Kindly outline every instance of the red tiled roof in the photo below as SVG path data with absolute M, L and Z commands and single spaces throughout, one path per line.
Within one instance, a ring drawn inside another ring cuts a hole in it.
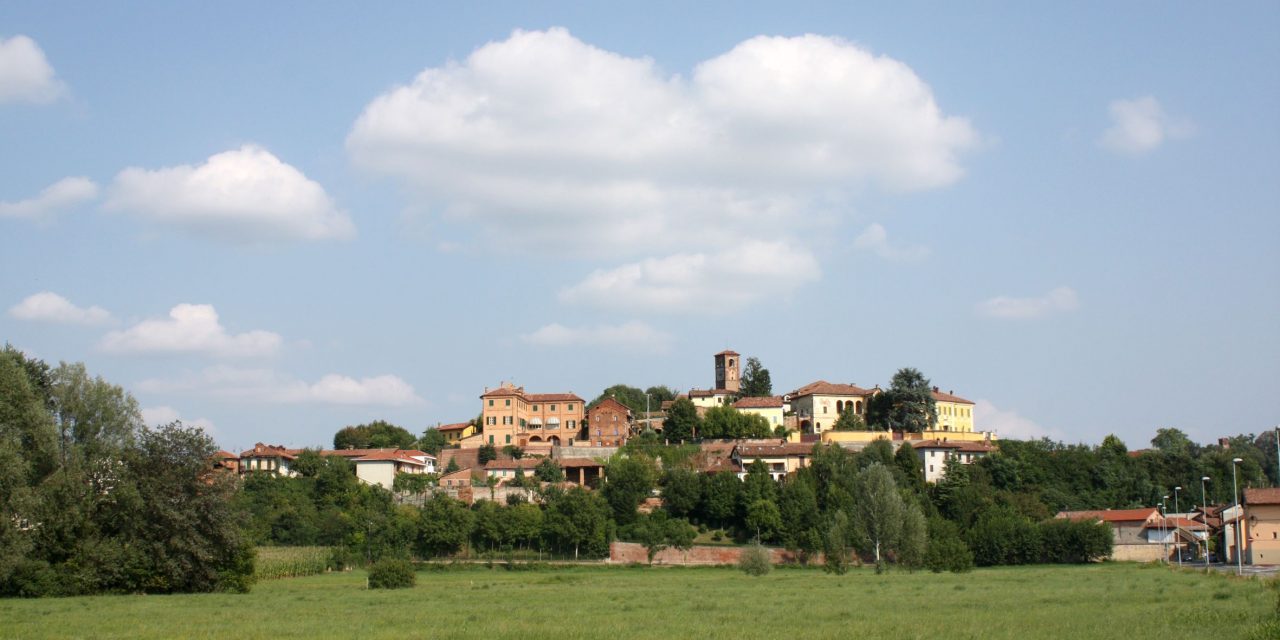
M 1245 488 L 1243 503 L 1247 505 L 1280 505 L 1280 488 Z
M 736 392 L 725 389 L 712 389 L 706 390 L 694 389 L 690 389 L 688 393 L 688 398 L 699 397 L 709 397 L 723 395 L 734 395 Z
M 592 459 L 586 458 L 563 458 L 556 460 L 561 468 L 590 468 L 603 467 L 604 464 Z
M 752 409 L 779 408 L 783 408 L 783 400 L 781 396 L 767 396 L 765 397 L 747 397 L 741 398 L 734 403 L 734 408 L 741 409 Z
M 545 393 L 543 394 L 524 394 L 525 399 L 530 402 L 584 402 L 583 399 L 572 393 Z
M 969 441 L 944 441 L 935 439 L 910 443 L 913 449 L 950 449 L 961 452 L 972 453 L 988 453 L 995 450 L 995 447 L 985 442 Z
M 279 445 L 265 445 L 262 443 L 256 443 L 253 449 L 244 451 L 240 455 L 241 458 L 261 458 L 280 457 L 287 459 L 294 459 L 298 454 L 302 453 L 303 449 L 289 449 Z
M 630 414 L 630 408 L 615 399 L 611 397 L 607 397 L 590 409 L 588 413 L 591 413 L 603 408 L 611 408 L 618 411 Z
M 442 482 L 446 480 L 460 480 L 465 478 L 467 479 L 474 477 L 473 468 L 464 468 L 457 471 L 441 476 L 439 480 Z
M 714 355 L 720 356 L 718 355 L 730 355 L 737 356 L 741 354 L 731 350 L 725 350 Z
M 499 459 L 490 461 L 484 465 L 485 469 L 534 469 L 542 460 L 526 458 L 518 459 L 509 459 Z
M 961 404 L 975 404 L 975 403 L 967 399 L 944 392 L 934 390 L 930 393 L 935 401 L 956 403 Z
M 214 458 L 221 459 L 233 459 L 239 457 L 237 455 L 224 450 L 219 450 L 214 454 Z
M 1180 517 L 1170 517 L 1148 525 L 1149 529 L 1159 527 L 1163 522 L 1163 526 L 1167 528 L 1181 528 L 1189 530 L 1202 530 L 1207 528 L 1205 524 L 1194 520 Z
M 1083 520 L 1100 520 L 1106 522 L 1142 522 L 1158 515 L 1158 509 L 1154 507 L 1134 509 L 1112 510 L 1063 511 L 1057 514 L 1056 518 L 1064 518 L 1076 521 Z
M 808 455 L 812 455 L 813 445 L 804 443 L 780 443 L 778 444 L 744 444 L 737 447 L 738 455 L 744 459 L 758 457 L 770 457 Z
M 797 389 L 790 394 L 793 399 L 809 395 L 848 396 L 868 396 L 875 392 L 850 384 L 844 384 L 830 383 L 824 380 L 819 380 Z
M 470 421 L 469 422 L 456 423 L 444 425 L 437 427 L 437 430 L 442 432 L 449 431 L 461 431 L 471 425 Z
M 417 465 L 425 466 L 425 463 L 411 456 L 407 452 L 400 450 L 380 450 L 368 454 L 355 460 L 357 462 L 394 461 Z
M 523 387 L 513 387 L 502 386 L 487 391 L 479 397 L 481 398 L 490 397 L 513 396 L 523 396 Z

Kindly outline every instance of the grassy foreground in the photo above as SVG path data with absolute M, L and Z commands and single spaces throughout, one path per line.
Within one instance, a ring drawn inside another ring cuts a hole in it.
M 0 638 L 396 638 L 439 636 L 487 638 L 849 638 L 1124 638 L 1167 638 L 1208 631 L 1213 638 L 1280 638 L 1276 614 L 1277 592 L 1258 582 L 1126 564 L 985 569 L 962 575 L 894 572 L 880 576 L 863 569 L 838 578 L 815 570 L 777 570 L 760 579 L 726 568 L 662 568 L 580 567 L 518 572 L 480 566 L 419 573 L 417 588 L 395 591 L 366 590 L 363 571 L 260 582 L 249 595 L 106 596 L 32 600 L 0 600 Z

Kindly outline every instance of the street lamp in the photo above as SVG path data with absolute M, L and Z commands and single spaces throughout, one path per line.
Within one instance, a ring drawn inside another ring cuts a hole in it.
M 1210 480 L 1210 476 L 1203 476 L 1201 480 L 1202 486 L 1202 505 L 1205 528 L 1205 563 L 1206 571 L 1209 570 L 1208 518 L 1205 483 Z
M 1174 524 L 1175 544 L 1175 552 L 1178 553 L 1178 563 L 1180 567 L 1182 563 L 1181 559 L 1182 555 L 1177 539 L 1177 530 L 1179 526 L 1176 519 L 1180 513 L 1180 509 L 1178 505 L 1178 494 L 1181 489 L 1181 486 L 1176 486 L 1174 490 L 1175 508 L 1175 520 Z
M 1168 546 L 1166 512 L 1166 502 L 1169 497 L 1168 495 L 1163 495 L 1160 503 L 1161 525 L 1161 531 L 1162 549 L 1163 555 L 1162 562 L 1167 563 Z
M 1236 547 L 1235 551 L 1237 560 L 1238 575 L 1242 575 L 1242 540 L 1240 527 L 1243 520 L 1243 511 L 1239 499 L 1237 479 L 1237 465 L 1244 461 L 1238 457 L 1232 459 L 1233 465 L 1233 496 L 1238 514 L 1236 520 L 1235 527 Z

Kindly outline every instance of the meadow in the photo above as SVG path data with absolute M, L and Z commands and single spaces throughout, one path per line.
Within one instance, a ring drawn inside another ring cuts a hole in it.
M 394 591 L 366 590 L 364 571 L 355 571 L 262 581 L 248 595 L 103 596 L 0 601 L 0 638 L 396 638 L 438 636 L 453 638 L 850 638 L 1082 638 L 1165 639 L 1190 633 L 1217 638 L 1280 638 L 1276 587 L 1262 582 L 1128 564 L 991 568 L 964 574 L 890 572 L 882 576 L 863 568 L 839 577 L 811 569 L 779 569 L 759 579 L 729 568 L 564 567 L 513 570 L 479 564 L 420 570 L 416 588 Z

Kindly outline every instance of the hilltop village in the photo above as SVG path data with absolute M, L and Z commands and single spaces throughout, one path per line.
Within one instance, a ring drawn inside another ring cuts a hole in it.
M 750 395 L 743 388 L 742 355 L 729 349 L 713 355 L 714 383 L 709 389 L 694 389 L 657 402 L 650 411 L 638 411 L 608 394 L 590 402 L 572 392 L 532 392 L 507 381 L 480 393 L 480 415 L 469 421 L 435 426 L 444 445 L 436 455 L 416 449 L 337 449 L 320 451 L 321 455 L 351 459 L 361 480 L 391 489 L 397 474 L 438 474 L 437 487 L 468 502 L 506 494 L 501 490 L 534 473 L 547 459 L 561 469 L 568 483 L 594 488 L 602 481 L 607 460 L 634 438 L 671 442 L 699 441 L 698 468 L 704 473 L 730 472 L 744 479 L 749 465 L 757 460 L 766 465 L 772 478 L 779 481 L 807 465 L 816 443 L 832 444 L 856 451 L 877 440 L 887 440 L 896 448 L 909 443 L 919 459 L 927 483 L 942 479 L 948 459 L 967 465 L 993 451 L 996 434 L 974 428 L 974 402 L 936 387 L 928 388 L 930 410 L 923 414 L 916 430 L 871 430 L 867 425 L 869 411 L 885 389 L 817 380 L 783 395 Z M 264 471 L 293 476 L 291 463 L 303 450 L 260 443 L 238 455 L 219 451 L 220 465 L 243 472 Z M 681 407 L 691 407 L 697 417 L 731 423 L 739 427 L 699 434 L 696 429 L 673 435 Z

